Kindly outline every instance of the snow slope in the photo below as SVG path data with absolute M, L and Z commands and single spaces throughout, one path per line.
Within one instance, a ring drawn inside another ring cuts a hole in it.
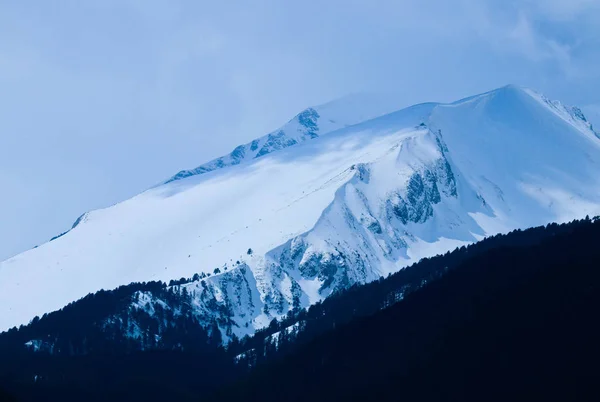
M 499 232 L 600 213 L 600 141 L 578 109 L 552 102 L 529 90 L 510 86 L 449 104 L 422 104 L 364 121 L 346 119 L 340 128 L 296 143 L 235 164 L 225 163 L 217 169 L 178 177 L 119 204 L 84 215 L 72 230 L 55 240 L 0 263 L 0 331 L 26 322 L 36 315 L 51 311 L 94 291 L 136 281 L 176 279 L 219 269 L 220 273 L 184 286 L 194 295 L 198 314 L 222 316 L 226 333 L 249 334 L 293 308 L 305 307 L 352 283 L 374 280 L 413 262 Z M 357 116 L 357 101 L 344 112 L 343 103 L 331 108 L 339 115 Z M 285 126 L 297 125 L 298 116 Z M 316 112 L 324 117 L 326 108 Z
M 341 128 L 356 124 L 397 110 L 400 102 L 393 96 L 354 94 L 313 108 L 305 109 L 282 127 L 262 137 L 256 139 L 246 144 L 239 145 L 229 154 L 210 161 L 190 170 L 182 170 L 167 180 L 166 183 L 209 172 L 225 167 L 244 163 L 271 153 L 318 137 Z

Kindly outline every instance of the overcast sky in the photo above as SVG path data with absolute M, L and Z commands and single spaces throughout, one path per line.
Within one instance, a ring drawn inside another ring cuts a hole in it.
M 69 228 L 81 213 L 126 199 L 173 174 L 230 151 L 235 145 L 271 131 L 305 108 L 354 92 L 396 92 L 407 106 L 421 101 L 449 101 L 511 83 L 531 87 L 566 103 L 579 105 L 600 121 L 600 1 L 596 0 L 359 0 L 250 0 L 244 1 L 60 0 L 0 0 L 0 260 L 32 247 Z

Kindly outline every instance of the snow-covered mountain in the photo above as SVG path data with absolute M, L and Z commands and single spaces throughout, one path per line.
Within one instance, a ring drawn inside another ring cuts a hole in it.
M 28 322 L 32 317 L 57 309 L 87 293 L 132 282 L 198 277 L 183 286 L 192 297 L 198 317 L 221 318 L 224 333 L 249 334 L 292 309 L 305 307 L 352 283 L 369 281 L 398 270 L 426 256 L 437 254 L 495 233 L 600 213 L 600 139 L 579 109 L 561 105 L 527 89 L 509 86 L 449 104 L 423 104 L 385 114 L 392 105 L 344 100 L 302 112 L 280 130 L 238 148 L 229 155 L 188 171 L 180 172 L 165 183 L 114 206 L 85 214 L 68 234 L 0 263 L 0 330 Z
M 225 167 L 235 165 L 255 159 L 271 153 L 318 137 L 333 131 L 393 112 L 399 108 L 400 102 L 392 95 L 351 94 L 341 99 L 318 106 L 305 109 L 282 127 L 266 135 L 245 144 L 239 145 L 229 154 L 215 159 L 190 170 L 182 170 L 167 180 L 166 183 L 192 176 L 202 174 Z

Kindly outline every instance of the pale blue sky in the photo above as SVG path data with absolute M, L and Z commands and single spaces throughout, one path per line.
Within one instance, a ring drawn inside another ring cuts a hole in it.
M 40 243 L 65 230 L 81 213 L 126 199 L 182 169 L 194 167 L 280 125 L 303 109 L 356 91 L 392 91 L 400 95 L 407 105 L 423 101 L 449 101 L 511 83 L 532 87 L 564 102 L 579 105 L 600 119 L 600 0 L 389 0 L 217 1 L 135 0 L 0 0 L 0 260 Z

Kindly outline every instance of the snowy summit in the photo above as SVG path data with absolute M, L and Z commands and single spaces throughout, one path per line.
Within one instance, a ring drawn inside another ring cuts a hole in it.
M 387 102 L 362 104 L 353 97 L 303 111 L 279 130 L 236 148 L 231 153 L 193 169 L 181 171 L 161 185 L 111 207 L 86 213 L 65 235 L 0 263 L 0 331 L 28 322 L 37 315 L 56 310 L 89 293 L 133 282 L 177 279 L 205 273 L 212 276 L 186 285 L 197 294 L 196 308 L 204 314 L 228 314 L 232 333 L 239 335 L 249 334 L 292 309 L 305 307 L 344 287 L 370 281 L 398 270 L 426 256 L 432 256 L 497 233 L 600 213 L 600 139 L 579 109 L 551 101 L 531 90 L 510 86 L 448 104 L 426 103 L 395 111 L 398 106 Z M 226 310 L 214 311 L 215 303 Z

